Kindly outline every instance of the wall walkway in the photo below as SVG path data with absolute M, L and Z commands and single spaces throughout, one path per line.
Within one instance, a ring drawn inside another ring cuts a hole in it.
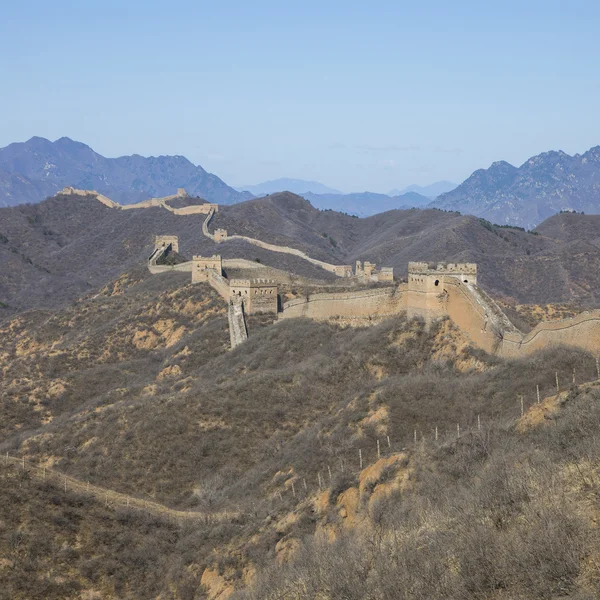
M 243 309 L 243 304 L 241 299 L 231 298 L 229 302 L 228 314 L 231 348 L 233 349 L 247 340 L 247 331 Z
M 333 318 L 348 318 L 370 320 L 397 314 L 405 309 L 404 302 L 404 297 L 405 286 L 390 286 L 388 287 L 359 291 L 336 293 L 318 293 L 302 298 L 298 298 L 285 303 L 279 316 L 280 319 L 301 317 L 303 316 L 317 320 L 325 320 Z

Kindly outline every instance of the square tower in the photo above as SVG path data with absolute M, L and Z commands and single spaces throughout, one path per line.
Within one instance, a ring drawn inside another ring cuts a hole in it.
M 170 245 L 172 251 L 179 253 L 178 236 L 164 235 L 156 235 L 155 238 L 155 250 L 160 248 L 164 248 L 168 249 Z
M 264 279 L 232 279 L 230 282 L 230 295 L 241 299 L 247 314 L 268 313 L 276 314 L 278 311 L 278 289 L 276 281 Z
M 193 256 L 192 263 L 192 283 L 208 281 L 210 272 L 216 272 L 220 277 L 222 274 L 222 259 L 220 255 L 214 255 L 210 257 Z

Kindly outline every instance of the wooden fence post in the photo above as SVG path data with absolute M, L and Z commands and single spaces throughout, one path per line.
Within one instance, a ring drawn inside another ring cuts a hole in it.
M 520 398 L 520 403 L 521 417 L 525 416 L 524 415 L 524 402 L 523 395 L 521 395 Z
M 557 394 L 560 393 L 559 382 L 558 372 L 555 373 L 556 382 L 556 386 Z
M 363 467 L 363 464 L 362 453 L 361 449 L 359 449 L 359 462 L 360 468 L 362 471 Z
M 380 447 L 380 443 L 378 438 L 377 441 L 377 455 L 379 460 L 381 458 Z
M 477 425 L 479 432 L 481 429 L 481 422 L 480 415 L 478 415 L 477 418 Z
M 392 449 L 391 448 L 390 436 L 389 435 L 385 436 L 387 437 L 387 440 L 388 448 Z
M 457 438 L 460 438 L 460 424 L 457 423 Z
M 438 427 L 436 424 L 435 429 L 435 441 L 438 441 Z

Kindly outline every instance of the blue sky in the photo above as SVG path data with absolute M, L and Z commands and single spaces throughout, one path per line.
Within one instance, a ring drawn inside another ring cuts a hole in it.
M 236 186 L 284 176 L 316 180 L 345 191 L 384 191 L 413 183 L 426 184 L 443 178 L 460 182 L 474 170 L 501 158 L 518 165 L 534 154 L 554 148 L 575 154 L 600 143 L 600 3 L 577 1 L 430 2 L 375 1 L 200 1 L 108 0 L 68 1 L 7 0 L 0 11 L 0 75 L 2 80 L 0 146 L 36 135 L 54 139 L 65 135 L 86 143 L 105 156 L 181 154 Z

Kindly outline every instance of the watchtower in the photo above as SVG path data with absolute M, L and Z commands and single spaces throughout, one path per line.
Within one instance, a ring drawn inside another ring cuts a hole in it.
M 227 238 L 227 230 L 219 228 L 215 230 L 214 234 L 214 238 L 215 242 L 221 242 L 226 240 Z
M 278 310 L 278 289 L 276 281 L 264 279 L 232 279 L 230 282 L 230 293 L 231 297 L 240 297 L 244 305 L 244 309 L 247 314 L 266 313 L 271 313 L 276 314 Z
M 155 238 L 155 250 L 162 248 L 168 249 L 170 245 L 170 250 L 179 253 L 178 236 L 161 235 L 157 235 Z
M 222 275 L 222 259 L 220 255 L 214 255 L 210 257 L 193 256 L 192 261 L 192 283 L 207 281 L 209 277 L 210 271 L 215 271 L 218 275 Z
M 446 312 L 444 303 L 447 295 L 443 285 L 450 279 L 463 284 L 477 285 L 477 265 L 473 263 L 445 263 L 431 264 L 424 262 L 408 262 L 407 316 L 420 316 L 430 320 L 443 316 Z

